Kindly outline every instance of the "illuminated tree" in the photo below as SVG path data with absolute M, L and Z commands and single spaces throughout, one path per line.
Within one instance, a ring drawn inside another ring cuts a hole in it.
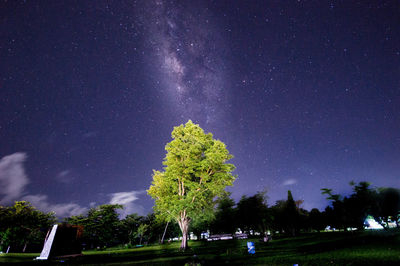
M 164 171 L 154 171 L 152 184 L 147 192 L 152 197 L 155 199 L 155 210 L 157 217 L 167 221 L 176 220 L 178 223 L 182 233 L 182 240 L 181 249 L 186 249 L 189 224 L 194 219 L 202 220 L 213 215 L 214 199 L 223 193 L 225 188 L 232 185 L 235 178 L 231 173 L 234 169 L 234 165 L 225 163 L 233 157 L 228 151 L 224 143 L 214 139 L 211 133 L 205 134 L 201 127 L 189 120 L 186 124 L 175 127 L 172 133 L 173 140 L 165 146 L 167 153 L 163 163 L 164 167 Z

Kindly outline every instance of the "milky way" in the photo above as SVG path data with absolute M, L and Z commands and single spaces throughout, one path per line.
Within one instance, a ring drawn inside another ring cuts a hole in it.
M 160 89 L 165 89 L 170 102 L 171 108 L 175 110 L 182 120 L 192 119 L 202 123 L 211 123 L 216 122 L 223 117 L 228 105 L 229 84 L 226 79 L 225 68 L 222 58 L 224 50 L 224 42 L 219 36 L 219 30 L 215 25 L 215 19 L 210 18 L 210 12 L 207 8 L 190 4 L 179 4 L 175 2 L 168 2 L 156 1 L 147 4 L 146 8 L 149 14 L 145 23 L 148 27 L 147 41 L 152 48 L 152 53 L 156 56 L 156 61 L 148 62 L 154 74 L 158 76 Z

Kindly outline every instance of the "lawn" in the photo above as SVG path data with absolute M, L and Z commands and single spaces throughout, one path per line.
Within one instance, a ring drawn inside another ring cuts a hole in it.
M 190 249 L 185 252 L 180 252 L 178 242 L 161 245 L 152 245 L 139 248 L 127 249 L 118 249 L 114 248 L 102 251 L 85 251 L 81 257 L 67 260 L 60 260 L 48 262 L 44 261 L 32 261 L 38 254 L 0 254 L 0 263 L 28 264 L 35 265 L 62 264 L 109 265 L 149 265 L 194 265 L 198 264 L 205 265 L 233 264 L 240 265 L 291 265 L 295 264 L 304 265 L 400 265 L 400 231 L 370 231 L 368 232 L 335 232 L 308 234 L 293 238 L 287 238 L 275 239 L 266 244 L 260 242 L 256 239 L 252 239 L 256 246 L 256 255 L 247 254 L 246 242 L 250 240 L 232 240 L 208 242 L 194 241 L 189 241 Z

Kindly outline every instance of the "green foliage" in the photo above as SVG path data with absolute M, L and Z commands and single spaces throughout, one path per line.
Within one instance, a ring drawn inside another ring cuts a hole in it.
M 111 246 L 117 244 L 121 238 L 121 223 L 118 216 L 117 210 L 123 208 L 123 205 L 113 204 L 108 204 L 104 205 L 101 205 L 96 208 L 91 208 L 88 212 L 86 216 L 82 215 L 77 216 L 73 216 L 66 219 L 67 223 L 75 225 L 80 225 L 84 226 L 84 241 L 91 247 L 98 247 Z
M 73 216 L 66 219 L 65 222 L 76 225 L 80 225 L 84 226 L 84 241 L 88 248 L 106 247 L 124 244 L 131 246 L 138 244 L 158 242 L 160 240 L 166 224 L 156 219 L 154 214 L 150 214 L 146 216 L 141 216 L 135 213 L 126 216 L 124 219 L 120 220 L 118 216 L 117 210 L 123 207 L 120 205 L 101 205 L 97 207 L 90 209 L 86 215 Z M 175 227 L 172 223 L 167 230 L 166 237 L 174 237 L 178 235 L 175 230 L 174 232 Z
M 234 169 L 233 165 L 226 162 L 232 158 L 223 142 L 214 139 L 211 133 L 205 134 L 200 127 L 189 120 L 186 124 L 174 128 L 172 135 L 173 140 L 166 145 L 167 154 L 163 162 L 164 171 L 154 171 L 152 184 L 147 192 L 151 197 L 155 199 L 155 205 L 154 209 L 157 216 L 162 219 L 168 221 L 176 220 L 181 229 L 185 240 L 190 221 L 194 219 L 200 220 L 209 218 L 213 216 L 214 198 L 222 194 L 225 188 L 232 185 L 235 178 L 231 173 Z M 187 245 L 183 245 L 185 249 Z
M 121 224 L 124 229 L 125 234 L 127 237 L 127 243 L 128 241 L 130 245 L 136 243 L 137 235 L 137 231 L 139 227 L 144 221 L 144 217 L 135 213 L 133 214 L 127 215 L 124 220 L 122 220 Z
M 149 225 L 147 224 L 143 224 L 145 223 L 141 224 L 140 224 L 138 228 L 136 233 L 137 235 L 140 239 L 139 245 L 140 243 L 141 245 L 142 239 L 144 235 L 147 231 L 149 229 Z
M 199 239 L 201 239 L 201 234 L 206 231 L 211 230 L 211 232 L 215 232 L 213 231 L 212 230 L 212 221 L 216 221 L 216 219 L 212 220 L 207 220 L 201 219 L 203 220 L 193 220 L 190 224 L 190 232 L 193 232 L 195 236 Z M 178 234 L 179 236 L 181 232 L 178 232 Z
M 34 247 L 42 244 L 44 238 L 47 231 L 56 220 L 54 213 L 44 213 L 36 209 L 27 201 L 16 201 L 14 205 L 10 207 L 6 207 L 0 206 L 0 250 L 5 251 L 9 245 L 13 251 L 25 251 L 29 246 Z

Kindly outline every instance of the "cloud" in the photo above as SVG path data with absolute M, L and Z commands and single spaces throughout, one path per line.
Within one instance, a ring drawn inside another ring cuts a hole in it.
M 23 164 L 27 157 L 26 153 L 19 152 L 3 157 L 0 161 L 0 188 L 1 186 L 0 195 L 1 197 L 0 204 L 9 204 L 18 199 L 24 192 L 24 187 L 30 182 L 26 175 Z
M 120 204 L 124 206 L 124 208 L 121 214 L 122 218 L 129 214 L 136 213 L 140 215 L 144 215 L 145 213 L 143 206 L 133 203 L 138 200 L 140 195 L 145 193 L 145 191 L 141 191 L 119 192 L 110 194 L 110 204 Z
M 282 184 L 283 186 L 287 186 L 296 184 L 297 182 L 297 180 L 295 179 L 289 179 L 285 180 Z
M 57 217 L 65 217 L 82 214 L 88 210 L 88 209 L 79 205 L 75 203 L 71 203 L 53 204 L 49 203 L 48 198 L 46 195 L 39 194 L 37 195 L 28 195 L 23 198 L 23 200 L 28 201 L 36 208 L 44 212 L 49 212 L 54 211 Z
M 89 132 L 88 132 L 84 134 L 83 133 L 83 138 L 86 138 L 84 139 L 89 138 L 96 137 L 98 133 L 97 131 L 91 131 Z
M 60 172 L 56 175 L 56 180 L 62 183 L 66 184 L 70 184 L 74 179 L 75 178 L 71 176 L 71 171 L 69 170 L 64 170 Z
M 74 203 L 53 204 L 49 203 L 48 196 L 40 194 L 36 195 L 26 195 L 25 187 L 29 184 L 29 179 L 25 173 L 24 164 L 28 155 L 22 152 L 18 152 L 4 157 L 0 161 L 0 197 L 1 195 L 0 204 L 5 205 L 12 205 L 14 201 L 23 200 L 28 201 L 36 208 L 42 211 L 47 212 L 54 211 L 58 217 L 63 217 L 80 214 L 88 210 L 86 208 Z M 57 179 L 61 182 L 65 182 L 72 179 L 69 177 L 70 171 L 66 170 L 61 172 L 57 175 Z
M 4 157 L 0 161 L 0 204 L 5 205 L 10 205 L 17 200 L 23 200 L 28 201 L 36 208 L 44 212 L 50 212 L 54 211 L 57 217 L 65 217 L 82 214 L 87 212 L 88 208 L 82 206 L 76 203 L 71 202 L 67 203 L 60 203 L 56 204 L 50 203 L 48 196 L 41 194 L 28 194 L 25 190 L 26 185 L 29 184 L 29 179 L 25 173 L 24 164 L 27 157 L 26 153 L 18 152 Z M 142 190 L 143 191 L 137 191 L 119 192 L 110 194 L 110 204 L 120 204 L 124 206 L 124 210 L 120 213 L 122 217 L 132 213 L 137 213 L 141 215 L 145 215 L 145 211 L 142 205 L 136 203 L 141 195 L 146 192 Z M 56 175 L 56 180 L 63 183 L 69 183 L 73 180 L 70 170 L 63 170 Z M 96 203 L 90 203 L 90 207 L 94 207 Z

